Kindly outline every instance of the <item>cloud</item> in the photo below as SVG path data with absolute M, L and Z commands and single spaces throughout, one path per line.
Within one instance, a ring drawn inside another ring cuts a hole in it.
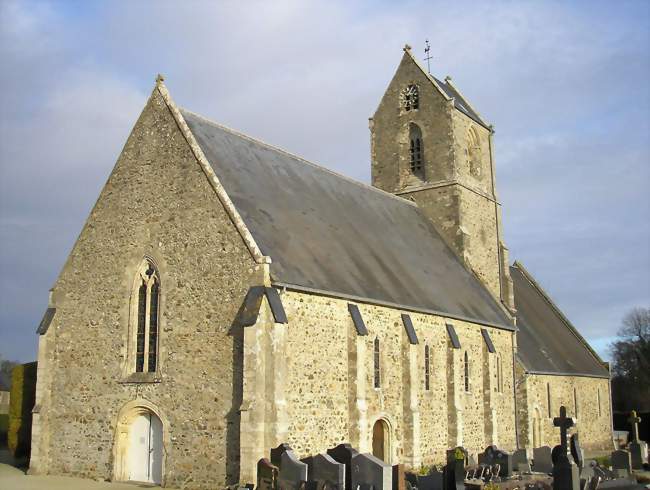
M 608 2 L 382 2 L 300 1 L 257 2 L 133 2 L 0 2 L 0 103 L 0 319 L 1 355 L 26 359 L 34 356 L 36 341 L 32 333 L 46 305 L 47 294 L 160 71 L 164 73 L 173 97 L 183 106 L 355 178 L 369 181 L 369 134 L 367 118 L 373 113 L 408 41 L 421 57 L 426 37 L 432 42 L 433 72 L 440 77 L 449 74 L 477 108 L 496 128 L 495 147 L 500 197 L 504 205 L 505 235 L 514 257 L 522 260 L 589 339 L 608 337 L 628 307 L 648 301 L 650 290 L 646 270 L 650 269 L 650 204 L 647 191 L 650 180 L 648 61 L 650 7 L 644 2 L 622 3 L 614 10 Z

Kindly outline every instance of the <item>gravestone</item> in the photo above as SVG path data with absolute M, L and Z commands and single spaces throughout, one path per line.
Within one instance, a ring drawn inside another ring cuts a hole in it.
M 648 459 L 648 448 L 647 443 L 639 439 L 638 426 L 642 419 L 636 415 L 636 411 L 632 411 L 628 420 L 632 427 L 632 441 L 627 445 L 630 452 L 632 463 L 632 469 L 643 469 L 643 465 Z
M 423 476 L 421 475 L 417 477 L 417 484 L 418 490 L 444 490 L 444 477 L 443 473 L 436 467 L 434 466 L 430 468 L 429 474 Z
M 320 488 L 325 488 L 333 490 L 344 490 L 345 486 L 345 465 L 334 460 L 330 455 L 324 454 L 320 454 L 300 460 L 307 465 L 308 469 L 309 482 L 321 482 Z
M 406 490 L 405 468 L 403 464 L 397 464 L 392 466 L 392 486 L 393 490 Z
M 512 463 L 514 470 L 518 470 L 519 465 L 530 468 L 530 459 L 529 450 L 525 448 L 521 448 L 516 450 L 512 453 Z
M 597 465 L 597 462 L 594 460 L 588 460 L 584 462 L 584 466 L 580 472 L 580 478 L 590 482 L 591 477 L 597 476 L 594 469 Z
M 570 448 L 571 454 L 580 472 L 584 468 L 584 452 L 580 446 L 578 433 L 576 433 L 571 435 L 570 442 Z
M 551 455 L 552 451 L 549 446 L 544 446 L 533 449 L 533 470 L 536 472 L 550 474 L 553 470 L 553 465 Z
M 355 490 L 351 485 L 351 465 L 352 459 L 355 455 L 359 454 L 357 450 L 352 447 L 349 443 L 342 443 L 333 448 L 327 450 L 327 454 L 333 458 L 336 461 L 345 465 L 345 488 L 349 490 Z
M 276 448 L 271 449 L 270 453 L 271 457 L 271 464 L 279 468 L 278 481 L 278 488 L 281 490 L 296 490 L 303 486 L 307 480 L 308 472 L 307 465 L 301 462 L 295 455 L 292 449 L 288 444 L 282 443 Z
M 560 444 L 561 450 L 557 452 L 556 459 L 553 465 L 553 486 L 554 490 L 580 490 L 580 483 L 578 469 L 569 456 L 569 450 L 567 436 L 567 430 L 575 425 L 574 420 L 566 415 L 566 406 L 560 406 L 560 417 L 554 418 L 554 426 L 560 428 Z
M 495 446 L 491 445 L 486 448 L 484 452 L 479 454 L 478 457 L 479 464 L 486 464 L 492 466 L 498 464 L 500 467 L 499 476 L 504 477 L 508 477 L 512 476 L 513 466 L 512 455 L 504 451 L 500 450 Z
M 361 454 L 358 453 L 351 458 L 351 486 L 348 488 L 356 489 L 360 486 L 365 485 L 371 486 L 376 490 L 392 490 L 392 466 L 372 455 L 367 453 Z
M 266 458 L 263 458 L 258 461 L 257 468 L 257 490 L 276 490 L 278 485 L 278 479 L 279 469 Z
M 611 453 L 611 460 L 612 468 L 618 478 L 624 478 L 628 477 L 632 470 L 632 466 L 631 455 L 629 451 L 625 450 L 616 450 Z
M 446 490 L 464 490 L 465 466 L 468 461 L 468 454 L 466 449 L 460 446 L 447 451 L 447 461 L 443 473 L 443 488 Z

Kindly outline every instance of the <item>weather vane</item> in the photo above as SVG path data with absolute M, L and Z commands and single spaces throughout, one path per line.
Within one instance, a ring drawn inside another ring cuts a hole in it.
M 426 46 L 424 52 L 425 50 L 425 59 L 427 62 L 428 69 L 428 73 L 431 74 L 430 69 L 430 61 L 432 58 L 430 55 L 430 46 L 429 41 L 430 40 L 426 39 L 425 44 Z

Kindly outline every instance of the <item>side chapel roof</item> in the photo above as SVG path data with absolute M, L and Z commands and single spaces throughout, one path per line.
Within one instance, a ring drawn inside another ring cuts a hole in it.
M 516 262 L 510 269 L 513 282 L 518 332 L 517 339 L 519 358 L 528 372 L 542 374 L 573 375 L 583 375 L 593 377 L 609 377 L 608 370 L 603 362 L 550 298 L 531 276 L 521 263 Z
M 274 284 L 291 286 L 410 309 L 434 312 L 447 316 L 510 329 L 514 327 L 502 308 L 477 278 L 466 269 L 414 203 L 340 175 L 281 150 L 219 125 L 187 110 L 179 110 L 209 163 L 263 254 L 271 257 L 271 277 Z

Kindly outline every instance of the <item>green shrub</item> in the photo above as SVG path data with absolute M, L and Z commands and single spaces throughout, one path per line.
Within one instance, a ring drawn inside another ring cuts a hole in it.
M 7 441 L 10 452 L 17 458 L 29 457 L 31 445 L 31 437 L 32 411 L 35 401 L 36 378 L 37 362 L 23 364 L 17 365 L 12 372 L 12 379 L 10 399 L 9 419 Z
M 600 456 L 593 458 L 598 464 L 599 466 L 603 467 L 607 467 L 611 466 L 610 456 L 604 455 L 605 456 Z

